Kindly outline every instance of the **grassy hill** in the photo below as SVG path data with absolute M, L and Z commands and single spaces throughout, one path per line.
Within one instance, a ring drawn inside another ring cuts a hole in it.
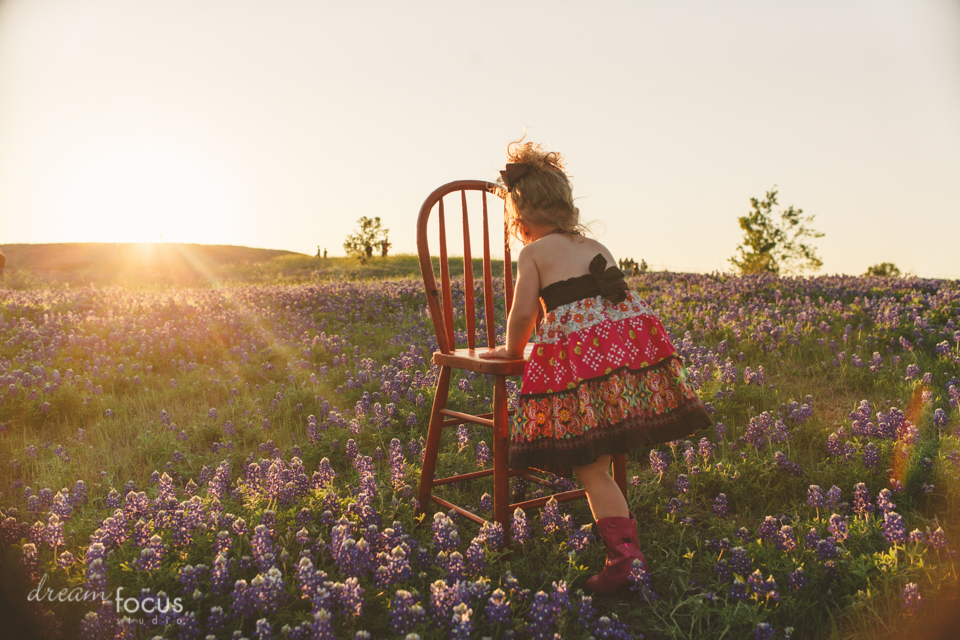
M 180 286 L 213 286 L 255 284 L 299 284 L 332 280 L 378 279 L 421 277 L 417 255 L 407 254 L 374 258 L 364 265 L 354 258 L 339 257 L 321 258 L 288 251 L 235 246 L 170 243 L 61 243 L 57 244 L 12 244 L 2 246 L 7 262 L 4 286 L 15 289 L 46 287 L 108 286 L 115 285 L 131 288 Z M 450 258 L 451 271 L 454 276 L 463 275 L 462 258 Z M 502 260 L 493 263 L 494 276 L 502 275 Z M 474 274 L 481 277 L 482 262 L 474 259 Z

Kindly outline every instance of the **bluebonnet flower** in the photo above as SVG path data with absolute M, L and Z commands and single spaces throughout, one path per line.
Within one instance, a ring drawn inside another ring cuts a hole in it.
M 488 511 L 492 511 L 493 507 L 493 502 L 492 498 L 489 493 L 484 493 L 481 497 L 479 502 L 479 506 L 481 510 Z
M 775 629 L 768 623 L 762 622 L 757 625 L 754 631 L 754 640 L 770 640 L 774 637 Z
M 482 534 L 478 534 L 471 542 L 466 553 L 466 573 L 472 576 L 480 576 L 486 568 L 486 549 L 484 548 Z M 448 572 L 451 570 L 448 564 Z
M 449 584 L 443 580 L 437 580 L 430 585 L 431 616 L 435 623 L 443 628 L 448 628 L 452 620 L 453 608 L 457 605 L 463 603 L 469 603 L 470 594 L 466 584 L 459 581 Z
M 491 456 L 491 452 L 486 442 L 481 440 L 481 441 L 477 443 L 476 450 L 476 466 L 481 469 L 485 468 L 490 464 Z
M 578 623 L 581 628 L 588 629 L 593 625 L 597 615 L 596 609 L 593 603 L 592 597 L 587 595 L 582 595 L 577 607 L 578 617 Z
M 681 514 L 683 509 L 683 504 L 678 498 L 674 497 L 669 499 L 667 503 L 667 512 L 673 514 Z
M 325 457 L 320 461 L 318 470 L 313 477 L 313 482 L 314 488 L 325 488 L 329 487 L 337 476 L 337 474 L 333 469 L 331 464 L 328 458 Z
M 927 544 L 937 550 L 946 550 L 948 543 L 945 533 L 940 526 L 934 532 L 930 533 L 927 539 Z
M 745 600 L 748 596 L 748 587 L 741 577 L 736 576 L 733 583 L 728 589 L 728 597 L 737 600 Z
M 594 541 L 594 537 L 591 531 L 592 526 L 588 524 L 578 528 L 574 528 L 570 533 L 567 543 L 569 548 L 576 553 L 581 553 Z
M 158 568 L 162 560 L 166 553 L 166 548 L 159 535 L 153 535 L 150 539 L 147 545 L 141 552 L 140 558 L 137 560 L 137 564 L 140 569 L 150 572 Z
M 763 540 L 770 541 L 774 540 L 777 536 L 779 528 L 778 523 L 772 516 L 766 516 L 758 528 L 758 537 Z
M 651 469 L 656 473 L 662 476 L 671 462 L 671 457 L 669 453 L 665 452 L 660 452 L 652 449 L 649 454 L 649 458 L 651 465 Z
M 752 562 L 748 556 L 746 550 L 739 546 L 733 548 L 731 551 L 730 564 L 731 569 L 737 574 L 741 576 L 747 576 L 753 571 Z
M 28 542 L 23 545 L 21 550 L 20 563 L 26 577 L 31 581 L 36 581 L 39 577 L 40 560 L 38 551 L 34 543 Z M 88 566 L 91 561 L 87 560 Z M 101 559 L 97 558 L 98 562 Z
M 418 599 L 411 592 L 404 590 L 397 590 L 390 604 L 390 627 L 393 632 L 399 634 L 405 634 L 424 621 L 426 613 L 423 607 L 419 604 Z
M 678 474 L 675 483 L 675 488 L 678 493 L 682 494 L 686 494 L 690 492 L 690 483 L 685 474 Z
M 827 537 L 829 538 L 822 539 L 817 542 L 817 548 L 816 548 L 818 560 L 822 562 L 833 559 L 837 556 L 837 551 L 833 537 Z
M 363 598 L 364 590 L 360 585 L 357 577 L 349 577 L 341 583 L 334 584 L 337 597 L 340 605 L 345 614 L 349 616 L 358 617 L 362 615 L 363 607 Z
M 727 496 L 723 493 L 719 493 L 714 502 L 713 511 L 715 516 L 720 517 L 726 517 L 728 513 L 728 507 Z
M 725 583 L 733 579 L 733 573 L 728 561 L 725 559 L 720 559 L 714 566 L 714 571 L 720 581 Z
M 406 462 L 403 455 L 403 447 L 398 438 L 392 439 L 389 447 L 390 475 L 390 481 L 394 491 L 398 492 L 402 490 L 404 484 L 406 472 Z
M 841 543 L 849 537 L 847 530 L 846 522 L 843 517 L 835 513 L 830 516 L 828 529 L 833 536 L 836 542 Z
M 896 508 L 896 504 L 891 501 L 892 494 L 890 490 L 885 488 L 879 492 L 876 503 L 879 510 L 884 514 L 886 514 Z
M 870 442 L 865 445 L 863 457 L 863 463 L 865 468 L 870 469 L 877 469 L 880 464 L 879 450 L 874 443 Z
M 447 582 L 452 583 L 466 579 L 466 566 L 463 555 L 459 551 L 454 551 L 449 554 L 446 565 L 447 571 L 446 578 Z
M 56 513 L 50 513 L 48 517 L 48 523 L 45 528 L 44 535 L 45 540 L 49 546 L 55 548 L 58 546 L 63 546 L 65 542 L 64 537 L 64 524 Z
M 795 476 L 800 476 L 804 474 L 799 464 L 788 460 L 787 456 L 778 450 L 774 456 L 774 461 L 780 471 Z
M 937 408 L 934 412 L 933 422 L 936 427 L 942 429 L 947 425 L 947 418 L 946 414 L 942 408 Z
M 509 624 L 511 617 L 511 604 L 507 599 L 504 590 L 497 588 L 491 595 L 484 610 L 484 615 L 487 622 L 492 625 L 504 625 Z
M 75 562 L 75 557 L 71 552 L 67 551 L 63 551 L 57 558 L 57 566 L 62 569 L 66 569 L 72 566 Z
M 464 424 L 460 424 L 457 428 L 457 437 L 459 450 L 461 451 L 469 445 L 469 434 L 467 429 Z
M 704 462 L 708 462 L 716 445 L 713 444 L 710 440 L 703 436 L 698 443 L 698 453 L 703 458 Z
M 831 433 L 827 439 L 826 447 L 828 455 L 832 457 L 840 457 L 844 452 L 837 433 Z
M 455 550 L 460 543 L 458 529 L 454 521 L 441 512 L 437 512 L 434 516 L 433 531 L 433 540 L 438 550 L 442 552 L 447 552 Z
M 799 567 L 788 574 L 788 587 L 792 590 L 800 590 L 810 582 L 805 578 L 803 567 Z
M 890 544 L 901 544 L 906 542 L 907 536 L 905 523 L 902 517 L 894 511 L 888 511 L 884 513 L 884 521 L 882 525 L 882 533 L 885 540 Z
M 207 567 L 203 564 L 195 566 L 187 564 L 179 569 L 178 576 L 178 580 L 184 587 L 184 593 L 191 593 L 195 590 L 200 588 L 200 581 L 203 573 L 207 572 Z
M 334 630 L 332 614 L 325 608 L 314 609 L 313 615 L 314 621 L 311 631 L 312 637 L 318 640 L 335 640 L 336 636 Z
M 834 484 L 827 492 L 824 497 L 824 506 L 828 508 L 835 508 L 841 499 L 841 490 Z
M 786 553 L 789 553 L 797 549 L 797 543 L 795 534 L 792 526 L 788 525 L 783 525 L 774 539 L 774 541 L 778 549 Z
M 923 601 L 920 595 L 917 583 L 908 583 L 904 588 L 901 594 L 901 607 L 906 610 L 909 615 L 917 613 L 923 607 Z
M 553 604 L 550 600 L 548 594 L 541 590 L 535 594 L 527 616 L 528 624 L 526 628 L 526 635 L 535 640 L 544 640 L 553 638 L 553 631 L 555 624 L 557 611 Z
M 485 522 L 481 527 L 475 539 L 487 544 L 492 548 L 497 549 L 501 548 L 504 543 L 504 534 L 502 525 L 495 523 Z
M 549 535 L 554 532 L 564 530 L 563 519 L 559 511 L 559 505 L 555 499 L 551 497 L 546 504 L 543 509 L 540 516 L 540 524 L 545 535 Z
M 231 583 L 231 576 L 229 562 L 225 553 L 220 553 L 215 558 L 213 564 L 213 568 L 211 572 L 211 580 L 214 593 L 219 594 L 225 593 Z
M 275 551 L 270 531 L 264 524 L 259 524 L 254 529 L 254 533 L 251 541 L 253 556 L 257 562 L 261 572 L 267 571 L 270 567 L 274 566 L 275 560 Z
M 473 625 L 472 618 L 473 610 L 469 608 L 466 603 L 459 603 L 453 607 L 450 635 L 449 637 L 455 640 L 469 640 L 473 631 Z
M 530 529 L 525 512 L 518 507 L 513 514 L 511 530 L 513 542 L 521 545 L 530 537 Z
M 359 447 L 353 438 L 348 440 L 344 450 L 345 457 L 350 461 L 354 461 L 359 452 Z
M 652 581 L 650 576 L 639 559 L 635 559 L 632 564 L 632 568 L 628 577 L 631 591 L 637 593 L 640 598 L 647 601 L 657 600 L 659 596 L 652 590 Z
M 620 621 L 616 614 L 613 613 L 609 616 L 600 616 L 590 628 L 593 636 L 599 640 L 633 640 L 633 636 L 628 625 Z
M 810 485 L 808 488 L 808 493 L 807 504 L 810 506 L 818 509 L 827 505 L 826 504 L 822 491 L 819 485 Z

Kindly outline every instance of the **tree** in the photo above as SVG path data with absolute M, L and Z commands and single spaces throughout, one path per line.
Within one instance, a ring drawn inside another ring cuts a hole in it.
M 864 275 L 867 276 L 892 277 L 901 277 L 901 272 L 895 264 L 888 262 L 884 262 L 869 267 Z
M 744 233 L 743 242 L 737 247 L 738 255 L 729 260 L 742 274 L 772 273 L 779 274 L 782 270 L 787 274 L 794 274 L 807 270 L 816 271 L 823 265 L 809 241 L 824 235 L 810 227 L 815 215 L 803 215 L 803 211 L 792 206 L 779 213 L 779 221 L 772 210 L 777 203 L 775 185 L 761 202 L 751 197 L 751 213 L 739 218 L 739 224 Z
M 389 229 L 382 228 L 380 217 L 371 218 L 363 217 L 358 220 L 359 228 L 355 233 L 348 235 L 343 245 L 347 255 L 357 257 L 363 264 L 372 257 L 374 246 L 382 246 L 384 242 L 388 242 L 388 235 Z

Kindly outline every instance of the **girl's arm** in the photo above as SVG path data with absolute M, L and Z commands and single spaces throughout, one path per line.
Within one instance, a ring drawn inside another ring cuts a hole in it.
M 528 244 L 518 254 L 518 273 L 514 293 L 514 298 L 507 324 L 506 346 L 479 354 L 479 358 L 521 358 L 534 328 L 540 307 L 539 296 L 539 273 Z

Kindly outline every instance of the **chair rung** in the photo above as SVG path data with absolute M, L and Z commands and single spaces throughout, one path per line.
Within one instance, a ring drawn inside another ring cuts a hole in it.
M 458 506 L 431 494 L 430 499 L 437 504 L 447 509 L 452 509 L 461 515 L 481 526 L 488 521 Z
M 524 480 L 545 486 L 550 486 L 552 483 L 549 481 L 542 478 L 525 473 L 525 474 L 521 476 Z
M 493 419 L 479 415 L 473 415 L 447 409 L 441 409 L 440 414 L 457 419 L 453 421 L 444 421 L 443 426 L 451 426 L 465 422 L 469 422 L 486 426 L 493 427 Z M 486 414 L 491 416 L 493 414 Z
M 579 489 L 533 499 L 522 502 L 509 505 L 508 511 L 511 512 L 518 508 L 523 510 L 541 507 L 547 503 L 550 499 L 554 499 L 558 502 L 565 502 L 585 497 L 586 493 L 584 489 Z
M 487 476 L 493 475 L 494 469 L 485 470 L 452 476 L 441 478 L 435 478 L 433 481 L 432 486 L 436 486 L 474 479 Z
M 494 469 L 487 469 L 485 470 L 441 478 L 435 478 L 432 483 L 432 486 L 436 486 L 470 480 L 483 477 L 489 476 L 494 474 Z M 522 470 L 510 469 L 507 476 L 511 478 L 521 476 L 527 473 L 527 470 Z M 538 481 L 542 484 L 549 485 L 549 482 L 534 477 L 530 477 L 531 480 Z
M 452 426 L 457 426 L 463 423 L 464 420 L 455 418 L 446 420 L 441 423 L 441 428 L 446 428 Z M 477 414 L 475 417 L 485 419 L 492 419 L 492 413 Z M 516 409 L 508 410 L 507 416 L 512 416 L 516 413 Z M 446 409 L 441 411 L 447 411 Z

